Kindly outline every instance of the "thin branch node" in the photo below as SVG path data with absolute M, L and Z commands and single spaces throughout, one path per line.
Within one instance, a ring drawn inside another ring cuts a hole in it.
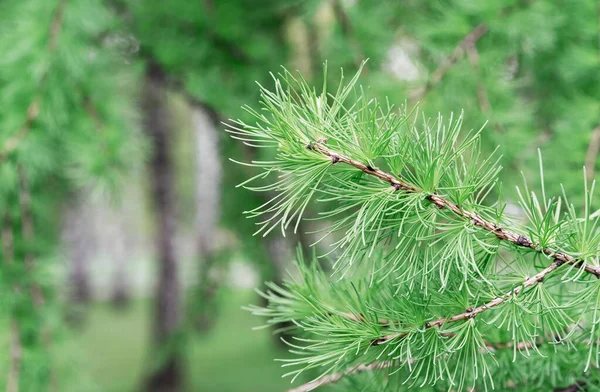
M 517 239 L 517 240 L 516 244 L 520 246 L 526 247 L 530 247 L 533 245 L 532 241 L 528 239 L 528 238 L 522 235 L 519 235 Z

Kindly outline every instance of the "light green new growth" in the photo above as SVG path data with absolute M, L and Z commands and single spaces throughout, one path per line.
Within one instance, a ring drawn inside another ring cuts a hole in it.
M 289 343 L 294 358 L 282 361 L 293 377 L 314 368 L 318 379 L 296 390 L 303 391 L 342 379 L 353 390 L 402 390 L 415 387 L 439 390 L 498 389 L 548 390 L 554 387 L 597 383 L 599 362 L 600 284 L 598 214 L 590 211 L 594 185 L 585 185 L 585 206 L 583 216 L 563 197 L 547 197 L 543 184 L 540 194 L 524 184 L 515 197 L 524 217 L 507 217 L 498 182 L 499 157 L 480 154 L 479 131 L 462 132 L 462 115 L 431 119 L 413 110 L 368 98 L 368 92 L 357 86 L 359 72 L 333 92 L 311 88 L 305 81 L 285 70 L 276 77 L 273 91 L 261 86 L 261 110 L 245 109 L 256 118 L 254 123 L 235 122 L 229 127 L 233 137 L 253 146 L 270 150 L 271 160 L 246 163 L 262 172 L 242 185 L 252 190 L 276 194 L 269 202 L 247 213 L 259 220 L 257 233 L 265 235 L 277 228 L 297 227 L 306 214 L 320 221 L 321 238 L 330 237 L 331 248 L 325 251 L 334 261 L 332 278 L 313 261 L 307 264 L 298 252 L 299 277 L 280 287 L 271 283 L 262 295 L 270 302 L 266 308 L 250 307 L 255 314 L 266 317 L 269 324 L 284 324 L 295 336 Z

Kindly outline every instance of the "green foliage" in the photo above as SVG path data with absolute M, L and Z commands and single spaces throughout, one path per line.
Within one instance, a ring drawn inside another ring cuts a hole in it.
M 122 175 L 141 160 L 141 147 L 131 115 L 133 69 L 123 68 L 123 59 L 105 34 L 115 28 L 117 21 L 101 1 L 4 1 L 0 6 L 0 80 L 1 87 L 0 144 L 2 151 L 0 198 L 3 240 L 1 291 L 4 298 L 2 312 L 8 314 L 20 335 L 23 354 L 19 384 L 22 390 L 38 390 L 56 382 L 56 362 L 51 356 L 52 341 L 60 335 L 61 311 L 55 301 L 55 286 L 63 280 L 53 265 L 56 258 L 61 211 L 66 196 L 73 190 L 83 187 L 116 195 L 122 184 Z
M 389 379 L 376 381 L 377 389 L 399 390 L 416 386 L 447 390 L 507 388 L 513 385 L 546 389 L 584 379 L 595 383 L 588 369 L 598 366 L 598 316 L 600 289 L 597 278 L 583 269 L 587 266 L 598 267 L 598 214 L 591 214 L 593 187 L 584 186 L 585 203 L 583 215 L 564 197 L 547 199 L 540 157 L 541 195 L 525 186 L 518 194 L 527 222 L 506 215 L 504 202 L 492 198 L 490 190 L 498 186 L 498 158 L 482 155 L 481 132 L 461 132 L 462 117 L 431 120 L 412 111 L 380 103 L 357 85 L 359 73 L 333 91 L 311 88 L 307 82 L 285 70 L 275 80 L 274 92 L 261 87 L 261 110 L 246 109 L 256 120 L 230 125 L 231 135 L 247 144 L 272 151 L 273 160 L 255 160 L 247 164 L 262 171 L 241 185 L 254 191 L 276 192 L 271 200 L 248 214 L 262 219 L 258 233 L 286 227 L 301 220 L 311 199 L 322 206 L 319 216 L 325 235 L 333 238 L 331 252 L 335 259 L 332 278 L 314 262 L 306 264 L 299 253 L 300 277 L 281 286 L 270 284 L 263 296 L 270 302 L 266 308 L 250 307 L 255 314 L 269 318 L 268 324 L 291 324 L 295 341 L 287 341 L 296 357 L 283 363 L 294 377 L 311 368 L 327 375 L 380 361 L 390 365 L 376 371 L 390 375 Z M 557 273 L 546 269 L 560 250 L 577 259 L 557 264 Z M 576 369 L 556 360 L 563 352 L 579 356 Z M 543 373 L 553 366 L 562 370 L 550 380 L 544 380 Z M 505 370 L 523 362 L 530 373 Z M 501 228 L 510 230 L 517 238 L 506 240 Z M 524 245 L 526 233 L 534 239 L 531 246 Z

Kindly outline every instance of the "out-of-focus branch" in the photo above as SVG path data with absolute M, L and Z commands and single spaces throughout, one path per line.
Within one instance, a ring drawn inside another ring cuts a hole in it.
M 32 211 L 32 204 L 30 188 L 28 176 L 24 168 L 20 167 L 18 171 L 19 177 L 19 200 L 21 216 L 21 234 L 23 239 L 29 247 L 32 245 L 35 240 L 34 221 Z M 46 302 L 40 286 L 34 281 L 32 281 L 30 289 L 33 301 L 35 306 L 39 308 Z M 31 251 L 26 251 L 24 258 L 25 265 L 27 273 L 31 275 L 35 273 L 35 257 Z
M 600 148 L 600 124 L 592 131 L 585 160 L 586 175 L 587 181 L 593 181 L 595 172 L 595 167 L 598 155 Z
M 32 125 L 38 117 L 40 112 L 40 91 L 45 83 L 49 70 L 48 66 L 44 71 L 38 83 L 37 91 L 28 107 L 25 120 L 23 124 L 15 134 L 7 139 L 0 149 L 0 162 L 3 162 L 11 153 L 17 149 L 20 143 L 30 130 Z M 49 29 L 49 38 L 47 46 L 47 50 L 51 54 L 55 51 L 58 45 L 58 39 L 63 23 L 63 18 L 67 0 L 60 0 L 59 2 Z
M 19 201 L 21 221 L 21 236 L 29 248 L 35 242 L 35 232 L 31 193 L 28 175 L 26 171 L 23 167 L 19 167 L 18 173 L 19 179 Z M 29 288 L 34 307 L 40 309 L 45 303 L 45 298 L 41 287 L 33 278 Z M 52 337 L 51 330 L 45 325 L 40 325 L 40 337 L 43 345 L 49 353 L 52 349 Z M 27 250 L 24 257 L 25 266 L 27 274 L 31 276 L 35 274 L 36 267 L 34 254 L 29 250 Z M 50 368 L 50 376 L 49 387 L 51 391 L 56 391 L 58 387 L 58 379 L 55 371 Z
M 147 48 L 140 44 L 139 57 L 147 62 L 148 66 L 152 68 L 154 74 L 160 75 L 161 81 L 164 87 L 175 91 L 183 96 L 191 106 L 198 106 L 205 110 L 214 124 L 220 124 L 224 119 L 221 114 L 213 107 L 190 94 L 185 87 L 184 82 L 173 75 L 166 70 L 155 57 L 153 53 Z
M 477 90 L 477 96 L 479 104 L 481 110 L 488 118 L 492 117 L 492 108 L 487 91 L 485 84 L 479 80 Z M 467 57 L 471 65 L 474 70 L 479 71 L 479 53 L 477 49 L 476 44 L 474 44 L 466 49 Z M 500 123 L 494 121 L 493 125 L 497 132 L 501 133 L 505 131 L 503 127 Z
M 578 381 L 571 385 L 563 388 L 556 388 L 555 387 L 554 392 L 582 392 L 587 390 L 586 386 L 587 386 L 586 382 L 581 380 L 582 381 Z
M 335 16 L 340 25 L 343 36 L 348 40 L 352 49 L 354 56 L 354 63 L 358 69 L 366 58 L 357 40 L 351 20 L 348 14 L 344 8 L 344 6 L 341 0 L 333 0 L 332 4 Z M 363 72 L 368 72 L 367 66 L 363 67 Z
M 437 85 L 452 67 L 455 64 L 464 56 L 467 50 L 475 45 L 477 41 L 485 35 L 489 30 L 486 24 L 480 24 L 474 29 L 464 38 L 458 44 L 451 55 L 445 58 L 441 65 L 434 71 L 426 84 L 416 91 L 411 98 L 414 101 L 418 101 L 422 99 L 433 86 Z
M 17 149 L 21 141 L 26 135 L 29 131 L 33 123 L 39 115 L 39 99 L 35 98 L 28 107 L 25 121 L 19 130 L 5 141 L 0 151 L 0 162 L 4 161 L 11 153 Z
M 397 366 L 397 361 L 386 361 L 382 362 L 375 362 L 371 364 L 361 364 L 351 368 L 343 372 L 339 372 L 324 376 L 312 381 L 288 390 L 287 392 L 306 392 L 311 391 L 319 387 L 339 381 L 343 377 L 348 375 L 381 369 Z

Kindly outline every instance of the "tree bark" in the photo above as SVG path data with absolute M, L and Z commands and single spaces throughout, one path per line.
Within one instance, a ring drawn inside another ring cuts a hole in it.
M 195 326 L 202 332 L 210 330 L 214 324 L 216 316 L 216 309 L 214 299 L 220 284 L 218 280 L 211 277 L 211 272 L 215 267 L 217 255 L 216 250 L 217 233 L 220 208 L 222 171 L 219 152 L 219 145 L 217 125 L 202 106 L 191 103 L 192 125 L 194 129 L 196 165 L 195 203 L 196 209 L 196 215 L 195 232 L 198 239 L 197 250 L 199 262 L 198 291 L 192 311 Z
M 135 206 L 130 201 L 139 202 L 139 195 L 130 193 L 128 188 L 124 193 L 123 198 L 113 210 L 113 222 L 116 240 L 110 252 L 114 268 L 111 291 L 111 300 L 114 307 L 118 309 L 124 309 L 129 304 L 130 294 L 128 270 L 127 266 L 129 261 L 134 257 L 137 239 L 135 236 L 136 230 L 132 227 L 135 220 Z
M 87 304 L 91 298 L 91 294 L 88 270 L 88 266 L 90 255 L 90 251 L 96 248 L 95 244 L 89 242 L 94 239 L 94 234 L 90 227 L 93 223 L 93 218 L 90 213 L 90 209 L 86 195 L 82 192 L 75 197 L 67 208 L 64 215 L 63 240 L 65 248 L 65 252 L 70 265 L 69 279 L 70 283 L 70 300 L 77 304 Z
M 178 279 L 178 264 L 174 246 L 175 220 L 173 165 L 170 149 L 171 132 L 166 100 L 166 92 L 163 88 L 164 75 L 156 65 L 150 64 L 147 69 L 145 86 L 142 99 L 143 105 L 144 125 L 151 143 L 152 152 L 149 170 L 151 187 L 155 216 L 155 239 L 159 278 L 157 287 L 153 336 L 156 350 L 151 354 L 158 362 L 153 364 L 146 386 L 147 391 L 174 392 L 182 389 L 180 344 L 179 340 L 181 323 L 180 290 Z
M 88 270 L 91 254 L 95 254 L 97 247 L 95 243 L 94 222 L 93 216 L 86 192 L 78 192 L 64 208 L 62 220 L 62 246 L 68 270 L 68 295 L 71 306 L 66 310 L 66 317 L 70 324 L 76 326 L 80 326 L 85 322 L 87 305 L 91 299 L 91 289 Z

